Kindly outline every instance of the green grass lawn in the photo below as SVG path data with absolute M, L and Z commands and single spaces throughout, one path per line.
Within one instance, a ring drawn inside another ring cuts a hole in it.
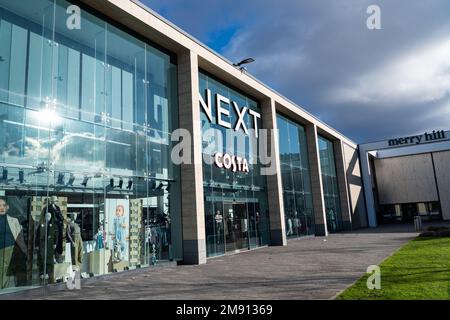
M 381 274 L 381 290 L 371 290 L 367 289 L 366 281 L 369 275 L 365 275 L 352 286 L 348 288 L 336 298 L 349 300 L 354 299 L 380 299 L 387 300 L 391 299 L 395 300 L 410 299 L 429 299 L 450 300 L 450 238 L 416 238 L 405 245 L 380 264 Z

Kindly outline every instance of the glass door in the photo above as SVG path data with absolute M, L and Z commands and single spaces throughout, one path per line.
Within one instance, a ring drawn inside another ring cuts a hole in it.
M 234 215 L 233 204 L 228 202 L 223 204 L 224 212 L 224 218 L 225 222 L 224 229 L 225 242 L 226 244 L 225 251 L 227 252 L 236 250 L 235 241 L 235 222 Z
M 225 202 L 224 204 L 225 232 L 226 252 L 234 251 L 249 248 L 248 233 L 248 218 L 246 204 L 244 203 L 237 203 Z
M 406 204 L 403 204 L 402 207 L 403 218 L 403 222 L 408 222 L 413 221 L 413 218 L 418 214 L 417 209 L 417 205 L 414 203 L 410 203 Z

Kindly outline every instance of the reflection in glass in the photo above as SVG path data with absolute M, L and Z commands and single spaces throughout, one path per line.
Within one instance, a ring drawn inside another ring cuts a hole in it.
M 252 163 L 253 151 L 257 149 L 257 140 L 251 139 L 240 131 L 228 130 L 214 123 L 210 123 L 206 115 L 201 111 L 201 121 L 203 136 L 203 159 L 211 158 L 216 152 L 220 152 L 238 156 L 245 157 L 249 163 L 249 173 L 235 172 L 221 168 L 209 163 L 203 162 L 204 191 L 205 199 L 205 222 L 207 245 L 207 257 L 215 256 L 239 250 L 245 250 L 269 244 L 269 231 L 267 201 L 266 184 L 265 176 L 261 176 L 257 165 Z M 258 103 L 252 99 L 241 94 L 205 74 L 200 73 L 200 92 L 205 95 L 205 90 L 210 89 L 213 95 L 218 93 L 237 103 L 240 108 L 246 107 L 260 112 Z M 246 114 L 244 121 L 249 129 L 254 128 L 253 120 Z M 238 119 L 235 113 L 231 112 L 227 120 L 234 126 Z M 208 136 L 204 133 L 211 129 L 215 129 L 214 133 Z M 213 105 L 213 118 L 217 109 Z M 261 129 L 261 122 L 257 125 Z M 215 104 L 215 98 L 211 102 Z
M 176 128 L 178 116 L 176 66 L 171 55 L 161 51 L 82 9 L 82 30 L 68 30 L 66 9 L 72 3 L 62 0 L 30 0 L 14 1 L 0 0 L 0 137 L 0 258 L 0 282 L 2 290 L 64 282 L 78 273 L 84 278 L 156 264 L 161 261 L 182 259 L 179 173 L 169 160 L 170 132 Z
M 280 115 L 277 115 L 277 125 L 279 132 L 280 158 L 284 205 L 285 224 L 287 237 L 297 237 L 314 234 L 314 217 L 311 192 L 309 165 L 307 152 L 306 137 L 305 129 L 298 124 Z
M 339 194 L 337 182 L 336 169 L 334 155 L 333 143 L 329 140 L 320 136 L 318 137 L 319 147 L 320 163 L 321 167 L 324 198 L 328 232 L 336 232 L 341 231 L 343 227 L 339 199 Z

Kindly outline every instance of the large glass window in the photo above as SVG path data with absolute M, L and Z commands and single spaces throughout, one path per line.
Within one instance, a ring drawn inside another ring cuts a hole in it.
M 269 231 L 267 197 L 265 176 L 261 176 L 257 161 L 258 141 L 250 129 L 254 129 L 254 121 L 247 112 L 244 116 L 243 121 L 249 133 L 245 133 L 242 128 L 236 132 L 234 129 L 239 117 L 235 111 L 233 101 L 239 109 L 250 109 L 260 113 L 260 109 L 256 101 L 228 87 L 204 73 L 200 73 L 200 93 L 207 104 L 207 90 L 211 91 L 211 99 L 212 121 L 209 120 L 207 114 L 201 109 L 201 121 L 203 136 L 203 169 L 205 204 L 205 221 L 207 245 L 207 255 L 212 256 L 263 246 L 269 244 Z M 220 168 L 213 163 L 214 156 L 217 152 L 246 159 L 249 168 L 248 172 L 228 170 L 224 167 Z M 220 118 L 231 124 L 231 130 L 217 124 L 217 118 L 216 93 L 230 100 L 229 104 L 223 103 L 222 107 L 228 110 L 229 115 L 222 114 Z M 261 128 L 261 119 L 257 119 L 258 128 Z
M 323 137 L 318 136 L 321 171 L 322 177 L 323 190 L 328 231 L 332 233 L 340 231 L 343 229 L 343 225 L 340 205 L 340 201 L 337 178 L 333 144 L 331 141 Z
M 286 233 L 287 237 L 299 237 L 314 234 L 314 217 L 310 181 L 310 175 L 306 144 L 306 136 L 304 127 L 280 115 L 277 115 L 277 125 L 279 132 L 280 157 L 285 219 Z
M 442 220 L 442 215 L 440 206 L 440 202 L 426 202 L 424 203 L 415 203 L 395 204 L 381 205 L 379 211 L 378 216 L 380 223 L 389 223 L 398 222 L 409 223 L 413 221 L 415 216 L 420 216 L 423 221 L 437 221 Z
M 179 172 L 169 161 L 170 134 L 177 126 L 178 118 L 176 66 L 172 55 L 159 50 L 88 11 L 81 10 L 81 29 L 67 28 L 67 9 L 72 3 L 62 0 L 0 0 L 0 280 L 0 292 L 64 281 L 78 273 L 84 278 L 151 265 L 161 260 L 182 260 Z

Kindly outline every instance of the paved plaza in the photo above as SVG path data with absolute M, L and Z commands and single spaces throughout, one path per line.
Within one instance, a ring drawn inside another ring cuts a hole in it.
M 207 264 L 198 266 L 173 266 L 132 271 L 89 281 L 82 283 L 81 290 L 69 290 L 60 284 L 61 290 L 53 288 L 49 290 L 38 289 L 12 295 L 2 295 L 0 299 L 172 299 L 215 299 L 219 300 L 234 299 L 331 299 L 363 275 L 369 265 L 378 264 L 401 246 L 417 235 L 410 225 L 402 225 L 359 230 L 348 233 L 333 234 L 327 237 L 311 237 L 306 239 L 290 240 L 287 247 L 267 247 L 238 254 L 209 259 Z

